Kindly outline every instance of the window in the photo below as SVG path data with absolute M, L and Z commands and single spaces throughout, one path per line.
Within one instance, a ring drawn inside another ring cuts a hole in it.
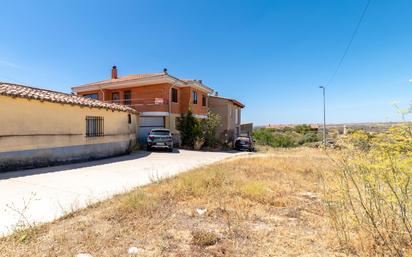
M 240 124 L 240 110 L 241 109 L 237 108 L 235 110 L 235 124 Z
M 172 89 L 172 102 L 177 103 L 178 101 L 178 93 L 177 89 L 173 88 Z
M 104 136 L 104 119 L 103 117 L 95 116 L 87 116 L 86 119 L 86 137 L 97 137 Z
M 131 105 L 131 91 L 125 91 L 124 94 L 124 105 Z
M 98 94 L 96 93 L 92 94 L 86 94 L 82 96 L 84 97 L 98 100 Z
M 131 114 L 128 114 L 128 124 L 131 124 L 132 122 Z
M 115 103 L 119 103 L 120 99 L 120 95 L 119 92 L 113 92 L 112 95 L 112 102 Z
M 198 102 L 198 95 L 196 91 L 192 91 L 192 100 L 193 104 L 197 104 Z
M 171 135 L 170 130 L 151 130 L 150 135 L 165 136 L 169 136 Z
M 206 106 L 206 95 L 203 94 L 202 97 L 202 106 Z

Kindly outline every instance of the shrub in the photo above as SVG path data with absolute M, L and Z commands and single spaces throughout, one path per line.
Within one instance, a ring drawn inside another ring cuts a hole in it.
M 189 110 L 190 111 L 186 114 L 182 114 L 178 121 L 177 128 L 179 130 L 181 137 L 182 145 L 191 147 L 193 148 L 195 144 L 196 140 L 202 136 L 202 131 L 199 120 L 195 117 L 194 117 L 192 112 Z
M 273 139 L 272 132 L 268 129 L 260 128 L 262 129 L 257 129 L 253 131 L 253 137 L 259 145 L 271 146 L 273 143 Z
M 353 251 L 358 255 L 405 256 L 412 248 L 412 134 L 410 125 L 406 125 L 392 127 L 388 131 L 371 136 L 360 132 L 349 135 L 344 142 L 345 148 L 344 157 L 340 165 L 340 172 L 336 174 L 330 182 L 329 189 L 327 195 L 330 216 L 342 245 L 349 251 Z
M 192 241 L 194 245 L 203 247 L 210 246 L 216 244 L 219 240 L 219 238 L 217 234 L 211 231 L 199 230 L 194 230 L 196 231 L 192 231 L 192 235 L 193 239 Z
M 182 145 L 190 147 L 199 150 L 204 146 L 215 147 L 217 143 L 216 136 L 217 127 L 220 123 L 220 116 L 217 114 L 209 112 L 207 119 L 199 119 L 193 116 L 193 114 L 190 110 L 187 114 L 182 114 L 178 121 L 177 128 L 180 132 L 182 143 Z
M 208 114 L 208 118 L 206 119 L 202 119 L 201 121 L 201 125 L 203 133 L 204 143 L 207 146 L 211 147 L 215 147 L 217 144 L 217 139 L 216 137 L 217 129 L 220 123 L 221 119 L 219 115 L 215 113 L 209 112 Z
M 292 147 L 297 145 L 296 142 L 296 140 L 294 139 L 292 134 L 288 133 L 289 134 L 279 133 L 274 133 L 273 136 L 272 145 L 270 146 L 275 147 Z
M 294 127 L 294 131 L 298 132 L 296 133 L 305 134 L 311 132 L 317 131 L 313 129 L 312 130 L 311 126 L 310 126 L 306 124 L 301 124 L 303 125 L 298 125 Z
M 321 140 L 320 135 L 316 132 L 311 131 L 306 133 L 301 137 L 301 140 L 299 142 L 301 145 L 310 143 L 319 142 Z
M 318 142 L 320 139 L 320 135 L 307 125 L 300 125 L 295 127 L 295 129 L 287 128 L 281 130 L 277 130 L 266 128 L 257 129 L 253 131 L 253 136 L 257 143 L 257 144 L 262 145 L 274 147 L 294 147 L 302 145 L 309 143 Z

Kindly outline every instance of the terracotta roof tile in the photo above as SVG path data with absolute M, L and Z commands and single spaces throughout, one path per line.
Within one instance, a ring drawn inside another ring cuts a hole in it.
M 244 104 L 234 99 L 224 97 L 218 96 L 210 96 L 208 97 L 222 99 L 232 102 L 235 105 L 240 106 L 238 107 L 244 108 L 245 106 Z
M 153 73 L 149 74 L 134 74 L 121 77 L 119 77 L 116 79 L 110 79 L 96 82 L 88 84 L 89 85 L 96 85 L 109 83 L 116 82 L 128 81 L 129 80 L 139 79 L 152 77 L 164 75 L 164 73 Z
M 129 107 L 112 103 L 106 103 L 98 100 L 92 99 L 70 94 L 26 86 L 15 84 L 0 82 L 0 95 L 23 98 L 59 103 L 70 104 L 82 106 L 92 107 L 99 108 L 103 108 L 120 111 L 132 112 L 136 112 L 135 110 Z

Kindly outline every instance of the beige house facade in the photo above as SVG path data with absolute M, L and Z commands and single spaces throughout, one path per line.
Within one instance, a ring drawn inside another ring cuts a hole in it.
M 134 109 L 116 104 L 106 103 L 96 100 L 58 92 L 8 83 L 0 83 L 0 171 L 47 166 L 64 163 L 89 160 L 124 154 L 135 147 L 138 130 L 138 114 Z
M 236 137 L 240 136 L 241 132 L 241 110 L 246 106 L 236 100 L 232 99 L 218 96 L 209 96 L 209 109 L 210 111 L 219 115 L 221 120 L 219 127 L 218 127 L 216 136 L 219 141 L 226 143 L 232 143 Z

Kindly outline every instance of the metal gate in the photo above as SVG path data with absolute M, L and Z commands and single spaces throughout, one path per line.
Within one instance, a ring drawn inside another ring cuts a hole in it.
M 146 143 L 147 136 L 151 129 L 158 128 L 164 128 L 165 126 L 165 117 L 163 116 L 141 116 L 140 118 L 139 131 L 139 141 L 142 145 Z

